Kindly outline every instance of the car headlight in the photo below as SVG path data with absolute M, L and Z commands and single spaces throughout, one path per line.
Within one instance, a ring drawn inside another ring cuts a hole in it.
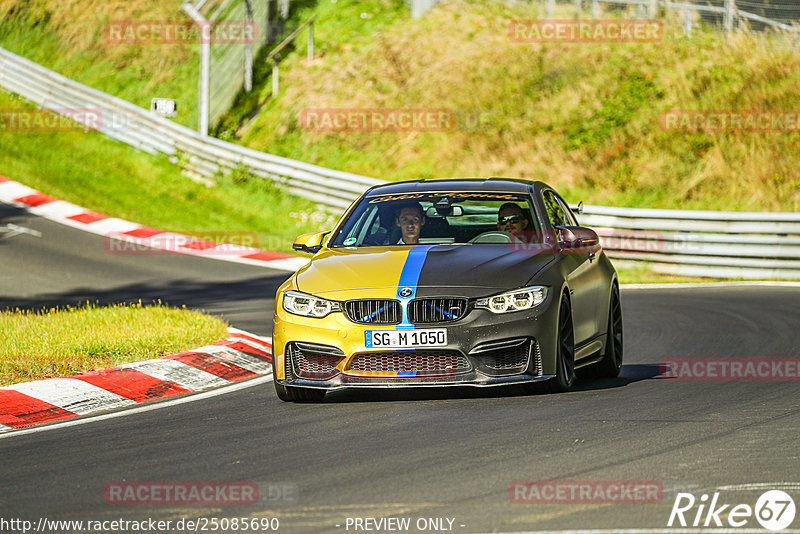
M 290 313 L 307 317 L 322 318 L 333 312 L 337 312 L 341 311 L 340 303 L 316 297 L 306 294 L 294 291 L 288 291 L 283 296 L 282 303 L 284 310 Z
M 491 297 L 480 298 L 476 300 L 476 308 L 486 309 L 497 314 L 524 310 L 532 308 L 537 306 L 545 300 L 547 293 L 547 288 L 543 286 L 533 286 L 499 294 Z

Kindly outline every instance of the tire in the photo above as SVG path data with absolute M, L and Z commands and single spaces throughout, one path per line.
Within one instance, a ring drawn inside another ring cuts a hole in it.
M 276 393 L 279 399 L 285 402 L 320 402 L 324 397 L 326 392 L 322 389 L 309 388 L 293 386 L 287 386 L 274 382 Z
M 570 303 L 566 295 L 563 295 L 560 304 L 557 334 L 558 338 L 556 350 L 556 375 L 551 379 L 546 381 L 543 385 L 544 392 L 555 393 L 567 392 L 573 389 L 576 381 L 576 377 L 574 357 L 574 334 Z
M 273 381 L 276 393 L 279 399 L 285 402 L 321 402 L 327 392 L 323 389 L 310 388 L 294 386 L 288 386 L 278 383 L 274 378 L 276 376 L 274 364 L 273 363 Z M 288 380 L 292 380 L 294 376 L 292 368 L 287 359 L 285 359 L 285 376 Z
M 611 294 L 609 304 L 609 313 L 606 337 L 606 344 L 603 359 L 594 366 L 594 376 L 605 378 L 613 378 L 618 376 L 622 367 L 623 357 L 623 329 L 620 296 L 618 286 L 614 284 L 611 290 Z

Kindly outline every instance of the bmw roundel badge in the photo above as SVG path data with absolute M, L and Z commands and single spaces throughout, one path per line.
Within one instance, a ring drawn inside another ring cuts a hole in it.
M 403 298 L 407 298 L 411 296 L 413 292 L 411 288 L 406 287 L 406 288 L 401 289 L 399 292 L 399 296 Z

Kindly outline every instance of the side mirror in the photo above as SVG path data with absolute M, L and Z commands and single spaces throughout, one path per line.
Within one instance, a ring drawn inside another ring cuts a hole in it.
M 298 236 L 293 244 L 293 250 L 304 253 L 315 254 L 322 248 L 322 243 L 324 239 L 331 231 L 326 231 L 324 232 L 314 232 L 308 233 Z
M 578 226 L 558 226 L 556 229 L 558 248 L 564 249 L 594 248 L 599 246 L 599 238 L 596 232 L 590 228 Z

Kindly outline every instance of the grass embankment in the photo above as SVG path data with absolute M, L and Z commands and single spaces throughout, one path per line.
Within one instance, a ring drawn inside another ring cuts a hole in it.
M 668 21 L 661 43 L 517 43 L 508 38 L 510 21 L 544 17 L 543 6 L 535 4 L 445 0 L 420 20 L 412 20 L 402 0 L 366 0 L 359 2 L 293 2 L 289 28 L 316 13 L 316 60 L 306 61 L 303 35 L 281 65 L 281 95 L 271 100 L 267 64 L 257 62 L 256 91 L 244 97 L 218 127 L 217 135 L 261 150 L 329 167 L 387 179 L 457 176 L 512 176 L 547 180 L 572 200 L 583 199 L 587 204 L 696 209 L 791 211 L 800 210 L 800 172 L 795 164 L 799 133 L 763 132 L 692 133 L 663 131 L 659 117 L 667 110 L 800 110 L 800 57 L 778 39 L 742 34 L 731 36 L 696 26 L 692 38 L 685 37 L 679 25 Z M 117 44 L 104 34 L 108 20 L 186 20 L 178 1 L 134 0 L 122 3 L 77 0 L 66 4 L 52 0 L 0 0 L 0 45 L 83 82 L 146 107 L 153 95 L 178 98 L 180 123 L 196 124 L 197 44 Z M 441 132 L 305 132 L 298 121 L 302 109 L 317 108 L 428 108 L 457 110 L 461 122 L 454 130 Z M 555 18 L 573 18 L 574 8 L 560 5 Z M 635 18 L 633 11 L 602 15 Z
M 0 46 L 77 81 L 122 98 L 149 110 L 152 97 L 174 98 L 177 102 L 179 114 L 174 120 L 195 129 L 197 122 L 197 101 L 199 62 L 199 46 L 191 43 L 125 43 L 113 39 L 107 25 L 108 21 L 153 21 L 166 26 L 173 22 L 185 22 L 189 18 L 180 10 L 181 0 L 128 0 L 124 2 L 108 2 L 104 0 L 0 0 Z
M 131 362 L 155 358 L 199 347 L 225 338 L 227 324 L 221 320 L 198 312 L 157 305 L 118 305 L 101 307 L 89 304 L 78 308 L 52 309 L 39 312 L 9 311 L 0 312 L 0 385 L 52 377 L 67 376 Z
M 800 109 L 800 56 L 779 38 L 742 34 L 731 35 L 696 27 L 692 37 L 685 37 L 680 26 L 668 20 L 661 43 L 520 43 L 509 40 L 510 21 L 545 17 L 541 4 L 445 0 L 418 22 L 405 17 L 396 24 L 350 39 L 350 34 L 324 33 L 326 25 L 360 27 L 367 23 L 354 17 L 342 21 L 328 2 L 319 2 L 318 43 L 327 45 L 326 52 L 309 65 L 301 48 L 281 65 L 281 95 L 267 102 L 258 116 L 238 128 L 236 118 L 229 118 L 220 134 L 251 147 L 337 169 L 388 179 L 457 176 L 504 176 L 542 179 L 560 190 L 570 201 L 636 207 L 770 211 L 800 211 L 800 171 L 796 165 L 800 133 L 731 131 L 719 133 L 668 132 L 661 127 L 660 116 L 668 110 L 763 110 L 788 111 Z M 300 121 L 301 111 L 310 108 L 442 108 L 460 111 L 466 120 L 450 132 L 305 132 Z M 574 9 L 565 5 L 555 18 L 573 18 Z M 636 17 L 630 13 L 610 16 Z
M 7 131 L 0 134 L 0 173 L 48 194 L 96 211 L 164 230 L 190 234 L 208 235 L 215 240 L 229 240 L 237 244 L 248 243 L 263 249 L 290 252 L 293 237 L 332 223 L 332 217 L 312 202 L 289 194 L 269 181 L 249 178 L 243 174 L 222 178 L 213 187 L 197 183 L 182 175 L 179 168 L 162 156 L 154 156 L 140 152 L 95 132 L 72 131 L 38 132 Z M 0 109 L 32 109 L 29 104 L 0 90 Z
M 499 2 L 445 0 L 419 21 L 412 20 L 403 0 L 364 0 L 360 2 L 293 2 L 290 27 L 316 13 L 316 59 L 307 62 L 303 35 L 281 65 L 281 94 L 272 100 L 267 66 L 257 63 L 255 92 L 242 97 L 218 126 L 216 135 L 257 149 L 329 167 L 387 179 L 492 175 L 543 179 L 559 189 L 570 201 L 623 206 L 696 209 L 796 211 L 800 208 L 800 175 L 796 165 L 797 133 L 738 132 L 714 133 L 664 132 L 659 115 L 670 109 L 791 110 L 800 108 L 800 58 L 778 40 L 752 35 L 725 36 L 712 30 L 696 29 L 692 38 L 684 37 L 679 26 L 668 22 L 663 42 L 611 44 L 559 43 L 513 43 L 507 35 L 511 20 L 545 17 L 539 4 L 509 6 Z M 293 235 L 331 226 L 331 218 L 308 202 L 296 199 L 261 181 L 234 177 L 209 188 L 187 181 L 164 159 L 144 155 L 90 133 L 28 134 L 0 135 L 5 174 L 52 194 L 105 213 L 178 232 L 258 232 L 261 247 L 287 251 Z M 78 0 L 65 4 L 51 0 L 0 0 L 0 44 L 73 78 L 146 107 L 152 96 L 178 97 L 181 123 L 195 125 L 197 45 L 118 45 L 102 36 L 107 20 L 184 20 L 179 1 L 132 0 L 123 4 Z M 298 118 L 304 108 L 443 108 L 457 111 L 460 121 L 454 130 L 439 132 L 311 132 L 302 129 Z M 622 280 L 639 281 L 650 276 L 633 269 Z M 572 8 L 563 6 L 554 18 L 573 18 Z M 0 95 L 0 108 L 16 105 Z
M 289 194 L 269 182 L 242 174 L 221 178 L 212 188 L 189 180 L 164 157 L 147 155 L 96 133 L 79 131 L 27 132 L 8 130 L 0 132 L 0 174 L 55 196 L 96 211 L 165 230 L 190 234 L 217 236 L 218 240 L 245 241 L 261 248 L 289 253 L 294 236 L 332 224 L 331 215 L 314 203 Z M 118 44 L 107 38 L 107 21 L 186 21 L 178 1 L 136 0 L 112 3 L 87 0 L 66 3 L 49 0 L 0 0 L 0 46 L 81 82 L 147 108 L 153 96 L 176 98 L 180 115 L 175 120 L 193 128 L 196 124 L 198 46 L 190 43 L 164 44 Z M 0 110 L 30 109 L 33 105 L 0 90 Z

